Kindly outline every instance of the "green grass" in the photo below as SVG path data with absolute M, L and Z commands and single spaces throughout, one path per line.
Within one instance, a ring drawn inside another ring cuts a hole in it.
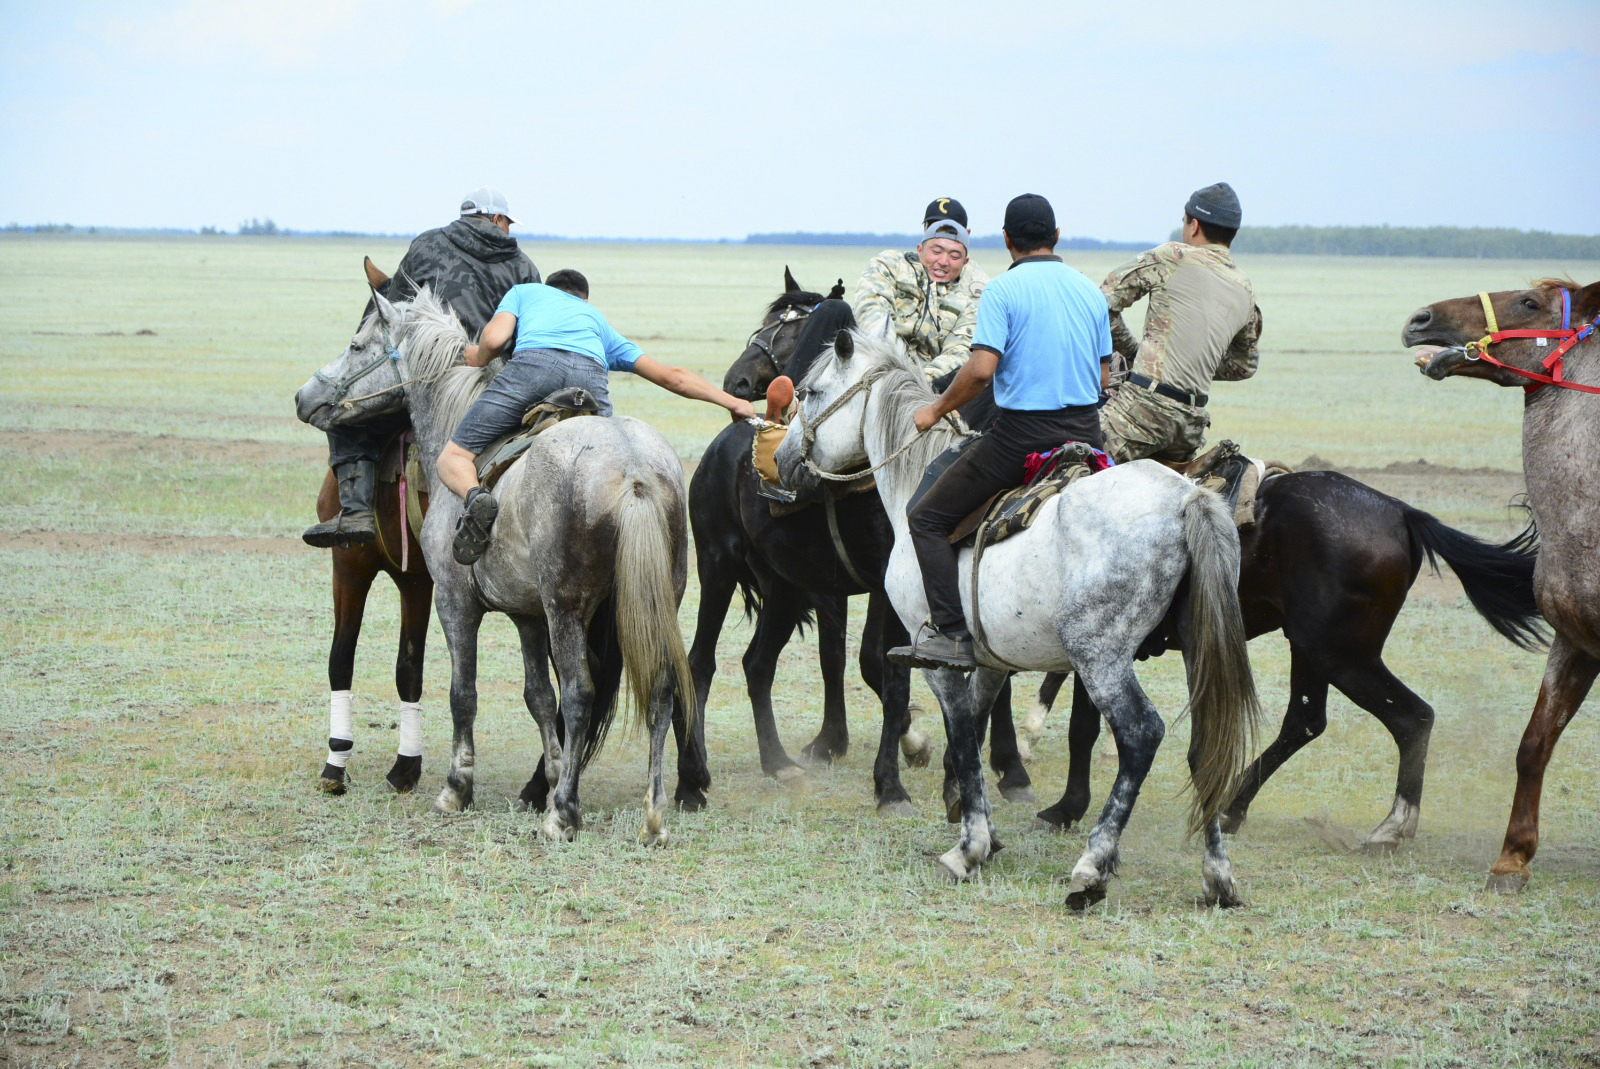
M 1393 789 L 1394 747 L 1377 722 L 1335 695 L 1327 733 L 1272 780 L 1230 848 L 1248 907 L 1222 914 L 1199 907 L 1199 850 L 1182 839 L 1183 672 L 1175 659 L 1146 664 L 1140 678 L 1173 725 L 1124 842 L 1124 869 L 1104 906 L 1077 917 L 1060 904 L 1083 838 L 1034 829 L 1030 807 L 996 803 L 1006 850 L 969 886 L 940 883 L 931 861 L 953 838 L 940 816 L 938 768 L 904 772 L 919 818 L 878 820 L 869 794 L 876 711 L 859 679 L 848 683 L 855 744 L 847 758 L 787 789 L 760 775 L 738 665 L 750 628 L 730 617 L 707 719 L 715 786 L 707 813 L 672 815 L 666 851 L 642 852 L 643 741 L 618 732 L 584 781 L 585 830 L 573 844 L 545 844 L 511 804 L 537 758 L 512 627 L 493 617 L 483 631 L 477 810 L 450 820 L 428 812 L 449 749 L 448 664 L 436 626 L 428 649 L 422 790 L 397 798 L 381 785 L 396 735 L 390 684 L 398 599 L 375 589 L 358 662 L 352 792 L 337 800 L 316 792 L 326 730 L 327 558 L 295 544 L 320 478 L 321 437 L 294 421 L 289 395 L 352 329 L 362 299 L 361 254 L 392 268 L 400 242 L 0 239 L 0 439 L 13 455 L 0 484 L 0 808 L 0 1049 L 14 1066 L 843 1065 L 1593 1066 L 1600 1014 L 1600 732 L 1592 714 L 1574 720 L 1550 765 L 1534 884 L 1516 899 L 1479 891 L 1505 822 L 1516 746 L 1541 674 L 1541 658 L 1510 649 L 1444 584 L 1422 581 L 1389 640 L 1388 663 L 1438 710 L 1420 839 L 1394 857 L 1364 857 L 1345 848 L 1384 816 Z M 1214 430 L 1261 454 L 1372 469 L 1424 459 L 1442 470 L 1392 469 L 1390 489 L 1478 534 L 1502 536 L 1505 475 L 1476 482 L 1443 468 L 1517 468 L 1518 395 L 1477 384 L 1423 382 L 1396 343 L 1400 322 L 1419 303 L 1562 270 L 1563 265 L 1260 258 L 1248 263 L 1268 319 L 1260 377 L 1218 387 Z M 533 246 L 542 270 L 575 265 L 591 276 L 598 304 L 651 353 L 719 378 L 790 266 L 812 288 L 854 278 L 864 250 L 715 246 Z M 796 754 L 821 719 L 810 636 L 784 653 L 776 696 L 779 728 Z M 691 462 L 722 422 L 716 412 L 619 381 L 618 404 L 659 424 Z M 1287 651 L 1275 635 L 1251 647 L 1271 732 L 1287 696 Z M 1044 803 L 1065 778 L 1064 722 L 1054 720 L 1032 771 Z M 1072 259 L 1096 277 L 1114 257 Z M 1098 757 L 1097 791 L 1109 784 L 1111 759 Z M 695 583 L 679 618 L 692 631 Z

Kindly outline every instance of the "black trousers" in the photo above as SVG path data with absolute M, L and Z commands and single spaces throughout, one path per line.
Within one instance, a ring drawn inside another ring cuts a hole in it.
M 401 411 L 335 427 L 327 431 L 330 466 L 335 467 L 341 464 L 364 459 L 375 463 L 380 459 L 383 448 L 397 435 L 409 426 L 409 413 Z
M 948 634 L 967 630 L 959 593 L 958 550 L 946 540 L 961 520 L 999 491 L 1020 486 L 1024 479 L 1023 465 L 1028 454 L 1050 450 L 1069 441 L 1085 442 L 1098 448 L 1102 446 L 1097 405 L 1088 405 L 1047 412 L 1001 410 L 988 432 L 964 451 L 908 513 L 910 534 L 921 570 L 933 626 Z

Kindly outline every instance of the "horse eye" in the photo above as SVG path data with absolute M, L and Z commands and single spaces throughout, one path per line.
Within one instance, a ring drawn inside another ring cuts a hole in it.
M 1530 297 L 1525 296 L 1521 299 L 1521 303 L 1524 308 L 1531 311 L 1538 311 L 1540 306 L 1537 301 Z

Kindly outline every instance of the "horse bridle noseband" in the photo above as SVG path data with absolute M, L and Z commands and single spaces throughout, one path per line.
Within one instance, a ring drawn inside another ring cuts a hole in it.
M 807 419 L 802 430 L 800 456 L 805 467 L 818 477 L 828 481 L 843 482 L 853 481 L 875 473 L 902 456 L 927 432 L 919 431 L 910 437 L 905 444 L 878 463 L 864 469 L 842 473 L 829 472 L 817 465 L 810 455 L 816 436 L 816 429 L 828 418 L 835 414 L 857 393 L 865 393 L 869 399 L 872 387 L 892 370 L 891 366 L 883 365 L 869 371 L 843 391 L 813 420 Z M 957 434 L 964 437 L 975 433 L 965 429 L 953 413 L 947 413 L 940 419 L 948 424 Z M 867 405 L 864 397 L 859 430 L 863 444 L 866 439 L 865 431 Z
M 746 344 L 746 348 L 757 347 L 772 369 L 774 376 L 781 375 L 784 369 L 778 362 L 773 349 L 778 336 L 784 327 L 796 323 L 802 324 L 813 312 L 814 308 L 791 307 L 783 311 L 775 321 L 758 327 L 751 335 Z M 766 339 L 761 338 L 762 333 L 770 330 L 770 335 Z
M 1564 287 L 1560 290 L 1562 298 L 1562 324 L 1560 330 L 1500 330 L 1489 296 L 1485 291 L 1478 294 L 1485 315 L 1488 332 L 1481 338 L 1458 347 L 1468 361 L 1482 361 L 1532 381 L 1523 389 L 1530 394 L 1546 384 L 1589 393 L 1600 393 L 1600 387 L 1574 383 L 1565 379 L 1562 361 L 1565 354 L 1592 334 L 1600 324 L 1600 314 L 1580 329 L 1571 328 L 1571 292 Z M 1512 339 L 1540 339 L 1540 344 L 1549 339 L 1560 339 L 1561 343 L 1541 363 L 1546 375 L 1505 364 L 1489 353 L 1490 346 Z
M 379 318 L 382 329 L 384 352 L 359 368 L 338 379 L 330 378 L 320 369 L 313 373 L 313 378 L 333 387 L 334 395 L 331 403 L 348 409 L 358 401 L 381 395 L 403 386 L 399 369 L 400 354 L 390 335 L 387 322 Z M 389 363 L 394 370 L 396 383 L 374 393 L 355 398 L 345 399 L 354 384 L 384 364 Z

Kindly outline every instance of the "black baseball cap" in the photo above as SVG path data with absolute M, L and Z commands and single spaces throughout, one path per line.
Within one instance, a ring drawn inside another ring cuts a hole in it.
M 936 199 L 930 202 L 924 212 L 923 223 L 924 229 L 933 221 L 944 219 L 954 220 L 964 228 L 969 226 L 967 213 L 961 203 L 953 198 L 944 197 Z
M 1035 194 L 1023 194 L 1012 199 L 1008 204 L 1005 212 L 1003 229 L 1011 238 L 1013 244 L 1023 248 L 1037 247 L 1039 243 L 1051 243 L 1057 227 L 1052 207 L 1045 197 Z

